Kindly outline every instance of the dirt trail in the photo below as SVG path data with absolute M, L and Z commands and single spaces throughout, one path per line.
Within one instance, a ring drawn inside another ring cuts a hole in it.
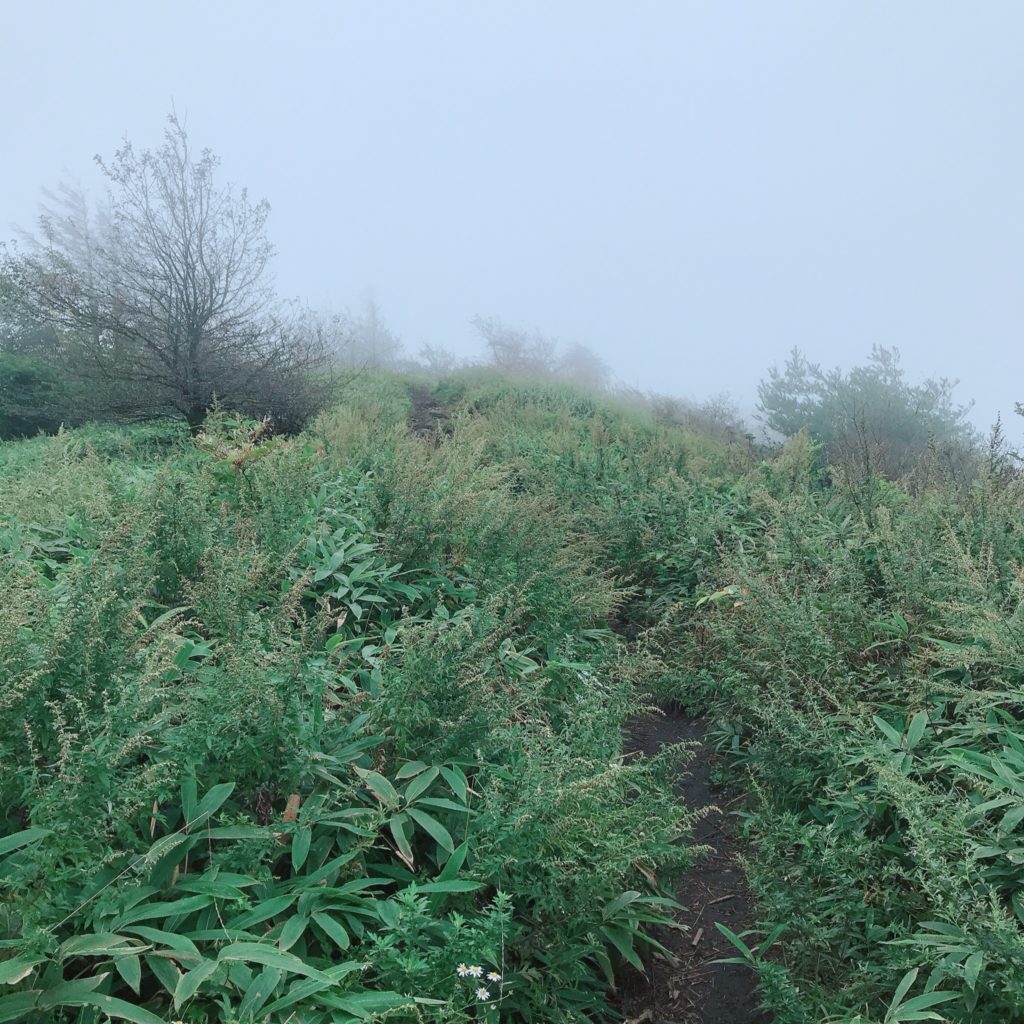
M 428 389 L 420 386 L 410 385 L 408 391 L 411 404 L 408 420 L 409 430 L 418 437 L 433 437 L 436 444 L 440 442 L 440 429 L 448 419 L 448 411 L 431 393 Z
M 745 966 L 715 964 L 713 960 L 734 955 L 735 949 L 714 925 L 717 920 L 738 934 L 753 923 L 752 901 L 738 858 L 738 846 L 720 809 L 705 814 L 694 826 L 692 844 L 714 848 L 712 853 L 694 863 L 675 896 L 684 909 L 679 918 L 690 930 L 659 937 L 678 959 L 676 965 L 651 960 L 647 975 L 623 993 L 621 1008 L 632 1024 L 772 1024 L 773 1014 L 760 1012 L 755 974 Z M 637 718 L 626 726 L 626 751 L 653 755 L 663 746 L 687 742 L 697 744 L 696 754 L 678 788 L 677 796 L 689 809 L 698 810 L 729 798 L 712 786 L 713 753 L 705 740 L 706 722 L 679 713 Z M 409 386 L 411 406 L 407 424 L 414 435 L 431 439 L 438 446 L 450 413 L 425 387 Z M 635 640 L 636 628 L 617 619 L 608 624 L 628 641 Z
M 695 823 L 692 841 L 696 845 L 713 847 L 712 853 L 693 864 L 675 898 L 687 909 L 678 917 L 690 930 L 673 933 L 663 940 L 679 959 L 675 966 L 652 960 L 646 981 L 635 985 L 623 1000 L 627 1021 L 654 1024 L 769 1024 L 775 1017 L 760 1010 L 755 973 L 743 965 L 714 964 L 715 959 L 734 955 L 736 950 L 714 925 L 717 920 L 738 934 L 753 923 L 753 904 L 738 858 L 738 846 L 729 829 L 726 817 L 716 808 Z M 680 801 L 693 810 L 721 804 L 730 798 L 712 785 L 713 753 L 705 740 L 706 722 L 679 713 L 635 719 L 627 728 L 627 750 L 652 755 L 663 746 L 683 742 L 697 743 L 696 754 L 677 790 Z

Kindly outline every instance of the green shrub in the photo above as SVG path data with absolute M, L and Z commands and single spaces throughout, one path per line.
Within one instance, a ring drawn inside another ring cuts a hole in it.
M 390 1019 L 574 1021 L 608 1015 L 608 991 L 653 943 L 651 928 L 670 923 L 672 904 L 649 880 L 684 868 L 687 818 L 670 795 L 676 757 L 621 763 L 621 725 L 637 702 L 643 656 L 624 657 L 604 623 L 623 594 L 609 574 L 604 544 L 584 538 L 580 509 L 562 506 L 551 487 L 528 487 L 505 472 L 478 421 L 466 416 L 440 449 L 404 435 L 401 390 L 378 381 L 295 439 L 268 438 L 257 425 L 216 412 L 195 439 L 153 428 L 76 431 L 0 448 L 0 707 L 0 763 L 18 768 L 0 775 L 0 979 L 0 1017 L 13 1020 L 184 1019 L 358 1020 L 382 1014 Z M 502 975 L 500 982 L 459 975 L 460 962 Z
M 52 433 L 60 426 L 66 412 L 66 386 L 56 371 L 47 363 L 29 356 L 0 353 L 0 439 L 21 438 L 41 433 Z
M 676 677 L 674 693 L 682 699 L 702 701 L 719 715 L 718 740 L 731 754 L 736 777 L 753 795 L 745 825 L 757 849 L 749 870 L 760 899 L 765 931 L 780 925 L 787 981 L 781 988 L 778 967 L 766 965 L 765 987 L 789 992 L 778 1006 L 779 1020 L 906 1021 L 941 1004 L 941 1019 L 978 1024 L 1015 1019 L 1024 993 L 1024 904 L 1020 902 L 1023 736 L 1020 730 L 1020 513 L 1022 493 L 1017 482 L 983 477 L 965 490 L 941 482 L 915 494 L 890 482 L 816 484 L 812 449 L 799 442 L 741 489 L 742 501 L 760 529 L 721 546 L 717 578 L 703 596 L 662 628 L 687 676 Z

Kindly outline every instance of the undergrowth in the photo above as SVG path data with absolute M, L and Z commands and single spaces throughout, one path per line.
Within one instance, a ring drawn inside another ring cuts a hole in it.
M 361 378 L 347 399 L 298 439 L 269 438 L 260 426 L 217 414 L 194 441 L 168 430 L 87 430 L 3 446 L 0 485 L 0 765 L 0 1020 L 246 1021 L 446 1020 L 575 1021 L 608 1016 L 608 991 L 658 945 L 651 927 L 671 920 L 671 880 L 686 864 L 687 818 L 670 796 L 680 756 L 625 761 L 619 736 L 650 658 L 621 650 L 606 622 L 624 595 L 601 547 L 581 535 L 579 516 L 552 495 L 523 489 L 470 418 L 439 449 L 408 434 L 403 386 L 387 379 Z
M 688 817 L 671 796 L 683 754 L 624 758 L 621 726 L 649 700 L 673 698 L 707 713 L 730 781 L 748 795 L 739 814 L 761 921 L 736 941 L 780 1022 L 995 1024 L 1018 1019 L 1024 1000 L 1024 744 L 1022 566 L 1024 482 L 992 463 L 966 485 L 926 459 L 902 482 L 825 473 L 813 445 L 800 434 L 775 454 L 710 439 L 568 387 L 462 375 L 435 388 L 447 411 L 437 443 L 409 435 L 403 382 L 366 375 L 303 435 L 285 440 L 219 413 L 194 441 L 167 427 L 115 431 L 93 428 L 0 446 L 0 1021 L 582 1021 L 614 1018 L 614 988 L 658 951 L 658 928 L 673 924 L 672 883 L 687 866 Z
M 728 757 L 733 781 L 751 794 L 742 822 L 752 846 L 747 869 L 759 897 L 764 932 L 777 933 L 773 950 L 751 958 L 781 1022 L 893 1022 L 929 1019 L 988 1024 L 1019 1019 L 1024 1000 L 1024 749 L 1021 628 L 1022 480 L 985 470 L 966 488 L 923 466 L 906 482 L 829 480 L 816 470 L 813 446 L 800 435 L 774 460 L 745 475 L 718 510 L 732 525 L 720 540 L 718 564 L 697 601 L 680 603 L 657 629 L 678 670 L 666 688 L 678 698 L 706 707 L 717 716 L 715 739 Z

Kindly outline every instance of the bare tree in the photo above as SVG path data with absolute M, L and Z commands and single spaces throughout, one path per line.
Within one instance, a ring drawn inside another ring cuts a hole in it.
M 753 442 L 753 436 L 733 400 L 726 394 L 721 394 L 699 401 L 661 394 L 651 393 L 646 396 L 644 402 L 660 422 L 683 427 L 730 444 Z
M 376 300 L 371 292 L 367 291 L 363 298 L 361 312 L 350 318 L 352 333 L 352 346 L 355 355 L 363 365 L 380 368 L 396 366 L 401 359 L 403 346 L 401 339 L 388 325 Z
M 442 346 L 423 341 L 417 355 L 417 363 L 427 371 L 431 376 L 442 377 L 447 375 L 454 371 L 459 364 L 458 358 L 454 353 Z
M 576 342 L 560 355 L 557 365 L 558 375 L 590 390 L 599 391 L 607 388 L 610 376 L 609 367 L 594 351 L 584 344 Z
M 489 351 L 491 364 L 500 371 L 514 375 L 533 376 L 551 376 L 555 369 L 556 342 L 546 337 L 536 330 L 532 332 L 508 326 L 496 317 L 483 317 L 479 315 L 473 318 L 472 323 L 482 337 Z
M 13 272 L 19 295 L 40 321 L 51 324 L 65 338 L 68 368 L 91 382 L 110 412 L 131 415 L 181 413 L 195 432 L 215 398 L 227 406 L 248 414 L 293 418 L 300 407 L 314 408 L 316 386 L 309 372 L 322 363 L 324 354 L 315 335 L 297 329 L 277 303 L 267 269 L 274 251 L 265 233 L 269 204 L 250 201 L 247 192 L 214 181 L 219 160 L 208 148 L 195 155 L 183 124 L 172 114 L 159 148 L 137 153 L 127 141 L 109 162 L 96 158 L 109 183 L 109 203 L 92 213 L 80 193 L 66 189 L 40 217 L 41 236 Z

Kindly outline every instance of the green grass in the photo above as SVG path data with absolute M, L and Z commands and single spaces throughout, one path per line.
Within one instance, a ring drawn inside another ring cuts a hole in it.
M 470 413 L 456 416 L 453 438 L 439 449 L 407 435 L 405 390 L 398 382 L 363 377 L 340 405 L 299 438 L 252 441 L 253 427 L 220 415 L 196 441 L 145 430 L 73 432 L 0 448 L 2 698 L 0 804 L 0 931 L 4 1019 L 271 1020 L 301 1019 L 580 1020 L 606 1015 L 610 988 L 653 943 L 648 925 L 667 916 L 671 877 L 686 865 L 687 816 L 671 800 L 672 758 L 623 764 L 619 727 L 640 698 L 630 682 L 647 668 L 644 656 L 623 653 L 605 626 L 610 610 L 625 598 L 599 546 L 579 533 L 581 517 L 550 494 L 525 490 Z M 502 974 L 482 1000 L 456 970 L 462 962 Z
M 686 868 L 689 820 L 671 796 L 681 756 L 622 760 L 621 724 L 651 698 L 678 698 L 708 713 L 729 780 L 748 794 L 736 824 L 747 834 L 760 922 L 742 939 L 780 1022 L 1012 1021 L 1024 999 L 1024 760 L 1021 583 L 1024 484 L 1006 473 L 983 473 L 969 486 L 949 482 L 927 459 L 903 482 L 825 476 L 805 437 L 769 458 L 655 420 L 643 410 L 560 386 L 461 374 L 435 388 L 450 412 L 439 447 L 408 435 L 406 384 L 383 375 L 357 377 L 331 410 L 297 438 L 254 439 L 253 426 L 218 414 L 195 442 L 172 427 L 82 430 L 0 446 L 0 1020 L 577 1021 L 612 1019 L 615 987 L 656 949 L 656 925 L 670 916 L 673 881 Z M 501 974 L 480 1000 L 459 964 Z M 645 630 L 628 646 L 607 628 L 611 618 L 626 618 Z
M 732 779 L 752 794 L 743 825 L 751 840 L 750 875 L 758 891 L 764 930 L 782 926 L 775 952 L 761 966 L 764 985 L 783 1022 L 943 1020 L 987 1023 L 1015 1019 L 1024 1000 L 1024 904 L 1021 900 L 1024 804 L 1019 565 L 1024 548 L 1021 481 L 983 474 L 966 490 L 922 475 L 906 483 L 822 481 L 813 469 L 813 451 L 799 437 L 772 463 L 749 475 L 723 500 L 733 508 L 730 531 L 720 538 L 714 595 L 698 607 L 682 605 L 658 627 L 680 671 L 669 687 L 680 698 L 703 703 L 718 715 L 717 742 L 731 754 Z

